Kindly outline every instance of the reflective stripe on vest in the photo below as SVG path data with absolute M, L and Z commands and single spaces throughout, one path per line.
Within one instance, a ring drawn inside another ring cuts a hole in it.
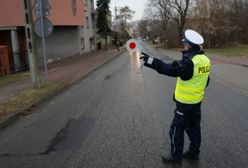
M 192 59 L 192 61 L 194 65 L 194 71 L 193 75 L 191 79 L 186 81 L 183 80 L 179 77 L 177 81 L 175 92 L 175 99 L 180 102 L 182 103 L 189 104 L 196 104 L 202 101 L 204 96 L 204 92 L 207 82 L 210 71 L 210 61 L 207 56 L 206 56 L 202 54 L 200 55 L 195 55 Z

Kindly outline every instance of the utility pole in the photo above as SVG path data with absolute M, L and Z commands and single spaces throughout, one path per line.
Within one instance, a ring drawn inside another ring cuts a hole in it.
M 45 80 L 44 79 L 45 83 L 48 83 L 48 74 L 47 57 L 45 39 L 47 37 L 52 34 L 53 29 L 53 25 L 51 21 L 47 18 L 50 14 L 51 6 L 49 0 L 35 0 L 33 7 L 35 18 L 36 16 L 36 20 L 34 22 L 34 31 L 36 34 L 38 36 L 42 38 L 43 56 Z
M 25 26 L 26 40 L 26 44 L 28 52 L 29 63 L 30 71 L 32 82 L 33 88 L 39 88 L 41 85 L 41 79 L 39 71 L 39 69 L 36 58 L 37 54 L 37 52 L 35 42 L 35 38 L 33 26 L 33 18 L 32 9 L 31 0 L 23 0 L 24 4 L 25 20 Z
M 43 9 L 43 5 L 42 0 L 39 0 L 40 10 L 41 28 L 42 34 L 42 38 L 43 54 L 44 67 L 45 73 L 45 82 L 47 85 L 48 81 L 48 71 L 47 64 L 46 49 L 45 39 L 44 26 L 44 22 Z

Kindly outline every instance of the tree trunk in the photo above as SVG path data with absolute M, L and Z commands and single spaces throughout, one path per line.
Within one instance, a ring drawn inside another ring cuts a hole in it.
M 108 50 L 108 43 L 107 45 L 108 40 L 108 36 L 105 36 L 105 50 Z
M 168 48 L 167 39 L 167 29 L 165 28 L 163 28 L 163 46 L 164 48 Z

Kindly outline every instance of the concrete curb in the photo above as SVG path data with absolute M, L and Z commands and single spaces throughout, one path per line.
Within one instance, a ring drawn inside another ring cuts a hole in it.
M 11 124 L 19 118 L 19 117 L 31 114 L 33 112 L 31 112 L 34 108 L 51 99 L 68 89 L 73 85 L 88 77 L 90 75 L 102 67 L 118 57 L 119 56 L 125 52 L 126 51 L 122 48 L 120 52 L 112 58 L 111 58 L 102 64 L 96 67 L 90 71 L 78 78 L 69 82 L 63 86 L 63 87 L 48 95 L 39 99 L 35 100 L 32 104 L 28 105 L 17 111 L 11 113 L 5 117 L 1 119 L 0 120 L 0 129 L 2 129 L 6 127 Z

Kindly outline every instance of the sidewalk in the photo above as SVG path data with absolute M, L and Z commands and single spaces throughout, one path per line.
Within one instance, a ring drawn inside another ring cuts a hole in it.
M 90 53 L 85 54 L 78 56 L 70 57 L 66 59 L 56 62 L 52 63 L 48 65 L 48 73 L 49 83 L 54 82 L 62 82 L 69 85 L 73 83 L 85 75 L 96 69 L 105 63 L 109 61 L 120 54 L 114 48 L 113 50 L 103 51 L 97 51 Z M 32 87 L 31 79 L 29 78 L 12 84 L 1 87 L 0 88 L 0 102 L 4 102 L 8 100 L 10 98 L 16 95 L 21 91 L 24 89 Z M 44 73 L 42 73 L 42 78 L 44 77 Z
M 227 84 L 233 88 L 243 93 L 248 94 L 248 57 L 226 57 L 209 55 L 210 58 L 212 63 L 212 77 L 213 77 L 218 81 Z
M 248 94 L 248 57 L 228 57 L 212 55 L 208 55 L 208 56 L 211 60 L 212 66 L 211 74 L 211 78 L 217 81 L 227 84 L 237 90 L 242 92 L 243 93 Z M 159 49 L 161 50 L 158 50 L 161 55 L 165 55 L 171 58 L 176 60 L 180 60 L 182 56 L 182 55 L 179 51 L 167 50 Z

